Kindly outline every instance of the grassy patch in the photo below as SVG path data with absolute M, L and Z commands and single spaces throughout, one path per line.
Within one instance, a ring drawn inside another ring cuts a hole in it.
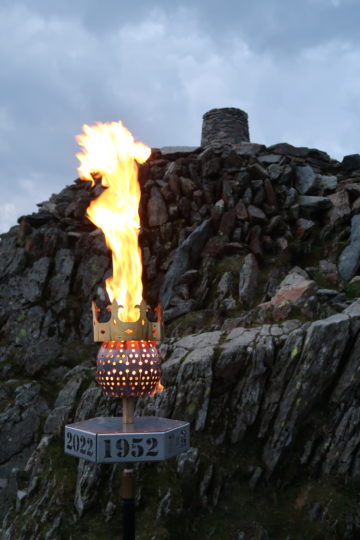
M 345 291 L 347 299 L 351 300 L 352 299 L 359 298 L 360 296 L 360 281 L 356 281 L 358 282 L 348 283 L 345 287 Z
M 243 258 L 239 255 L 235 255 L 231 256 L 225 256 L 218 260 L 216 262 L 214 269 L 214 275 L 222 275 L 226 272 L 230 272 L 237 273 L 239 272 L 243 262 Z
M 322 288 L 327 289 L 334 289 L 334 282 L 328 279 L 325 274 L 320 271 L 315 271 L 313 274 L 313 278 L 316 283 Z
M 225 538 L 236 538 L 236 534 L 241 531 L 253 538 L 262 538 L 261 532 L 264 527 L 272 539 L 284 539 L 288 537 L 294 540 L 334 540 L 341 537 L 329 530 L 336 520 L 344 522 L 347 515 L 355 515 L 359 497 L 347 492 L 334 478 L 328 478 L 326 482 L 306 481 L 276 490 L 269 486 L 262 487 L 252 492 L 245 483 L 233 480 L 224 490 L 217 508 L 213 513 L 205 512 L 201 514 L 193 527 L 193 533 L 188 536 L 189 540 L 194 540 L 198 538 L 209 538 L 221 540 Z M 311 521 L 309 511 L 315 503 L 320 504 L 320 512 L 326 511 L 324 517 Z

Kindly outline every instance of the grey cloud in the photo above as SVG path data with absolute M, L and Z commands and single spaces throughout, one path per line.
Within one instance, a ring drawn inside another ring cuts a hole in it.
M 0 109 L 0 170 L 2 231 L 14 223 L 16 217 L 33 209 L 35 205 L 76 177 L 76 153 L 78 149 L 74 139 L 84 123 L 120 120 L 142 141 L 153 146 L 176 144 L 194 145 L 199 144 L 202 114 L 212 107 L 237 106 L 249 112 L 251 139 L 268 144 L 283 141 L 322 148 L 336 157 L 357 151 L 359 109 L 357 96 L 360 83 L 360 46 L 350 24 L 345 37 L 344 21 L 348 21 L 348 9 L 355 9 L 350 0 L 338 8 L 313 0 L 297 4 L 308 8 L 308 14 L 300 16 L 299 8 L 288 10 L 289 2 L 257 0 L 251 2 L 164 2 L 120 2 L 109 0 L 101 5 L 92 0 L 53 2 L 38 0 L 25 4 L 4 0 L 0 8 L 0 59 L 3 69 Z M 330 36 L 329 29 L 337 24 L 337 31 Z M 303 23 L 313 18 L 309 26 Z

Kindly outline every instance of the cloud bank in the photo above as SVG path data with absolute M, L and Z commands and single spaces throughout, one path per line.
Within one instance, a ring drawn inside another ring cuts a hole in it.
M 100 16 L 104 9 L 93 2 L 78 2 L 75 11 L 67 1 L 52 11 L 48 4 L 38 1 L 30 6 L 16 2 L 5 2 L 0 9 L 0 56 L 3 74 L 0 108 L 0 231 L 6 231 L 20 215 L 35 210 L 35 205 L 59 190 L 77 176 L 75 155 L 78 150 L 74 137 L 86 122 L 121 120 L 136 137 L 151 146 L 180 145 L 196 145 L 200 143 L 202 115 L 212 107 L 234 106 L 246 110 L 249 115 L 251 140 L 269 145 L 283 140 L 296 145 L 316 147 L 339 159 L 345 154 L 359 152 L 358 135 L 360 108 L 358 97 L 360 86 L 360 44 L 350 31 L 329 34 L 326 28 L 319 27 L 317 34 L 305 35 L 307 30 L 291 33 L 294 15 L 280 1 L 268 2 L 257 0 L 246 16 L 230 1 L 234 9 L 225 17 L 211 11 L 212 1 L 192 7 L 191 3 L 172 4 L 172 12 L 165 2 L 141 3 L 139 13 L 125 9 L 121 14 L 117 3 L 109 2 L 110 10 Z M 355 9 L 350 1 L 307 0 L 313 18 L 326 12 L 329 21 L 341 21 L 349 8 Z M 279 18 L 280 8 L 284 9 L 283 18 Z

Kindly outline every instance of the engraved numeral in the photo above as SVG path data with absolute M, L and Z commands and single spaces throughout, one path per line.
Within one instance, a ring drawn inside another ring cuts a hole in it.
M 127 440 L 122 438 L 116 440 L 117 457 L 123 458 L 127 456 L 129 452 L 129 444 Z
M 82 454 L 86 454 L 86 448 L 85 450 L 86 444 L 86 439 L 83 435 L 81 436 L 80 437 L 80 453 Z
M 111 440 L 109 439 L 104 439 L 104 445 L 105 449 L 104 456 L 106 458 L 112 458 L 111 449 Z
M 87 449 L 86 454 L 90 457 L 92 457 L 94 452 L 93 451 L 93 440 L 89 438 L 87 440 Z
M 67 442 L 66 447 L 68 450 L 72 450 L 72 433 L 68 431 L 66 434 Z
M 133 438 L 132 440 L 131 451 L 131 455 L 136 458 L 141 457 L 144 453 L 144 449 L 142 445 L 143 439 L 141 438 Z
M 147 453 L 146 451 L 146 456 L 149 456 L 154 457 L 158 455 L 158 440 L 154 438 L 149 438 L 146 440 L 146 444 L 148 445 Z
M 73 436 L 73 449 L 75 452 L 79 452 L 80 445 L 79 436 L 75 433 Z

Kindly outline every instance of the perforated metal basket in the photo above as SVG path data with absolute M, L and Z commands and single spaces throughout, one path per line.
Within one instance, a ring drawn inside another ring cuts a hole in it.
M 155 390 L 161 376 L 161 362 L 156 342 L 152 341 L 143 340 L 141 341 L 115 341 L 103 342 L 97 356 L 97 373 L 96 378 L 105 395 L 113 397 L 125 398 L 142 396 L 152 394 Z

